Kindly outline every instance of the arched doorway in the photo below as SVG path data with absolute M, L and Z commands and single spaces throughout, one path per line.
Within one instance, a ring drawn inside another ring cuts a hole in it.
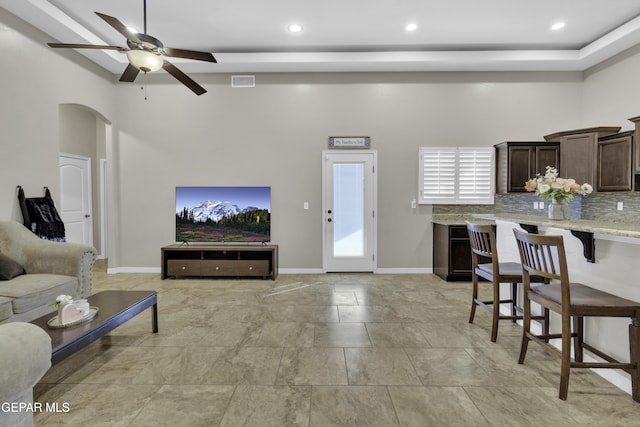
M 77 104 L 60 104 L 59 109 L 60 194 L 60 204 L 59 209 L 62 213 L 67 205 L 74 209 L 81 204 L 78 191 L 87 192 L 81 198 L 88 197 L 89 203 L 88 212 L 84 212 L 80 215 L 89 215 L 86 219 L 90 232 L 77 233 L 78 226 L 70 224 L 71 240 L 85 238 L 90 235 L 91 241 L 82 241 L 94 246 L 98 251 L 98 258 L 107 258 L 107 181 L 106 176 L 107 146 L 111 133 L 111 123 L 102 115 L 89 107 Z M 83 172 L 74 165 L 70 168 L 68 159 L 86 159 L 87 166 Z

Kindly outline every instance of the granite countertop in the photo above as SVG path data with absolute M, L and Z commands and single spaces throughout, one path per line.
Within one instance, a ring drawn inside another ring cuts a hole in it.
M 470 217 L 490 221 L 503 221 L 547 227 L 553 227 L 562 229 L 579 231 L 634 238 L 640 238 L 640 223 L 621 222 L 602 220 L 585 220 L 581 219 L 569 220 L 551 220 L 543 216 L 528 215 L 520 214 L 500 213 L 502 214 L 475 214 Z
M 472 214 L 432 214 L 432 222 L 437 224 L 446 225 L 466 225 L 466 220 L 477 224 L 493 224 L 494 220 L 481 218 Z

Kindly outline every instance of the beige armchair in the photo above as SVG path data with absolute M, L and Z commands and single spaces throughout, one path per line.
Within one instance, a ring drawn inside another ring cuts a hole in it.
M 0 280 L 0 323 L 11 321 L 28 321 L 54 310 L 49 305 L 58 294 L 73 294 L 79 297 L 88 297 L 92 292 L 91 274 L 96 255 L 96 249 L 82 244 L 54 242 L 40 239 L 23 225 L 14 221 L 0 221 L 0 253 L 21 266 L 26 274 L 21 274 L 6 280 Z
M 0 427 L 28 427 L 33 426 L 34 413 L 39 411 L 39 406 L 33 402 L 33 387 L 44 375 L 51 366 L 51 341 L 46 332 L 39 327 L 28 323 L 14 322 L 0 325 L 0 376 Z

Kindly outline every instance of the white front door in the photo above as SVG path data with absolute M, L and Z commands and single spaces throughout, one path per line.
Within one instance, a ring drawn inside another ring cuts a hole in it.
M 378 154 L 374 151 L 324 151 L 323 156 L 323 264 L 325 272 L 373 272 L 376 267 L 376 212 L 377 186 L 375 171 Z
M 60 204 L 58 208 L 60 216 L 65 225 L 66 237 L 67 242 L 80 243 L 93 246 L 93 231 L 91 177 L 91 168 L 90 159 L 85 157 L 66 154 L 60 154 L 59 159 L 60 183 Z

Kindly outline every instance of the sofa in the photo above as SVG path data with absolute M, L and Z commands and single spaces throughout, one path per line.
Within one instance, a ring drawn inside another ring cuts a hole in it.
M 72 295 L 76 298 L 85 298 L 92 294 L 91 274 L 96 255 L 95 248 L 83 244 L 56 242 L 40 239 L 22 224 L 15 221 L 0 221 L 0 324 L 10 322 L 32 320 L 54 310 L 52 303 L 58 295 L 65 294 Z
M 33 387 L 45 374 L 51 365 L 51 340 L 45 331 L 39 327 L 28 323 L 20 322 L 7 323 L 0 326 L 0 364 L 3 368 L 0 372 L 0 427 L 28 427 L 33 426 L 33 418 L 35 413 L 46 410 L 33 401 Z

